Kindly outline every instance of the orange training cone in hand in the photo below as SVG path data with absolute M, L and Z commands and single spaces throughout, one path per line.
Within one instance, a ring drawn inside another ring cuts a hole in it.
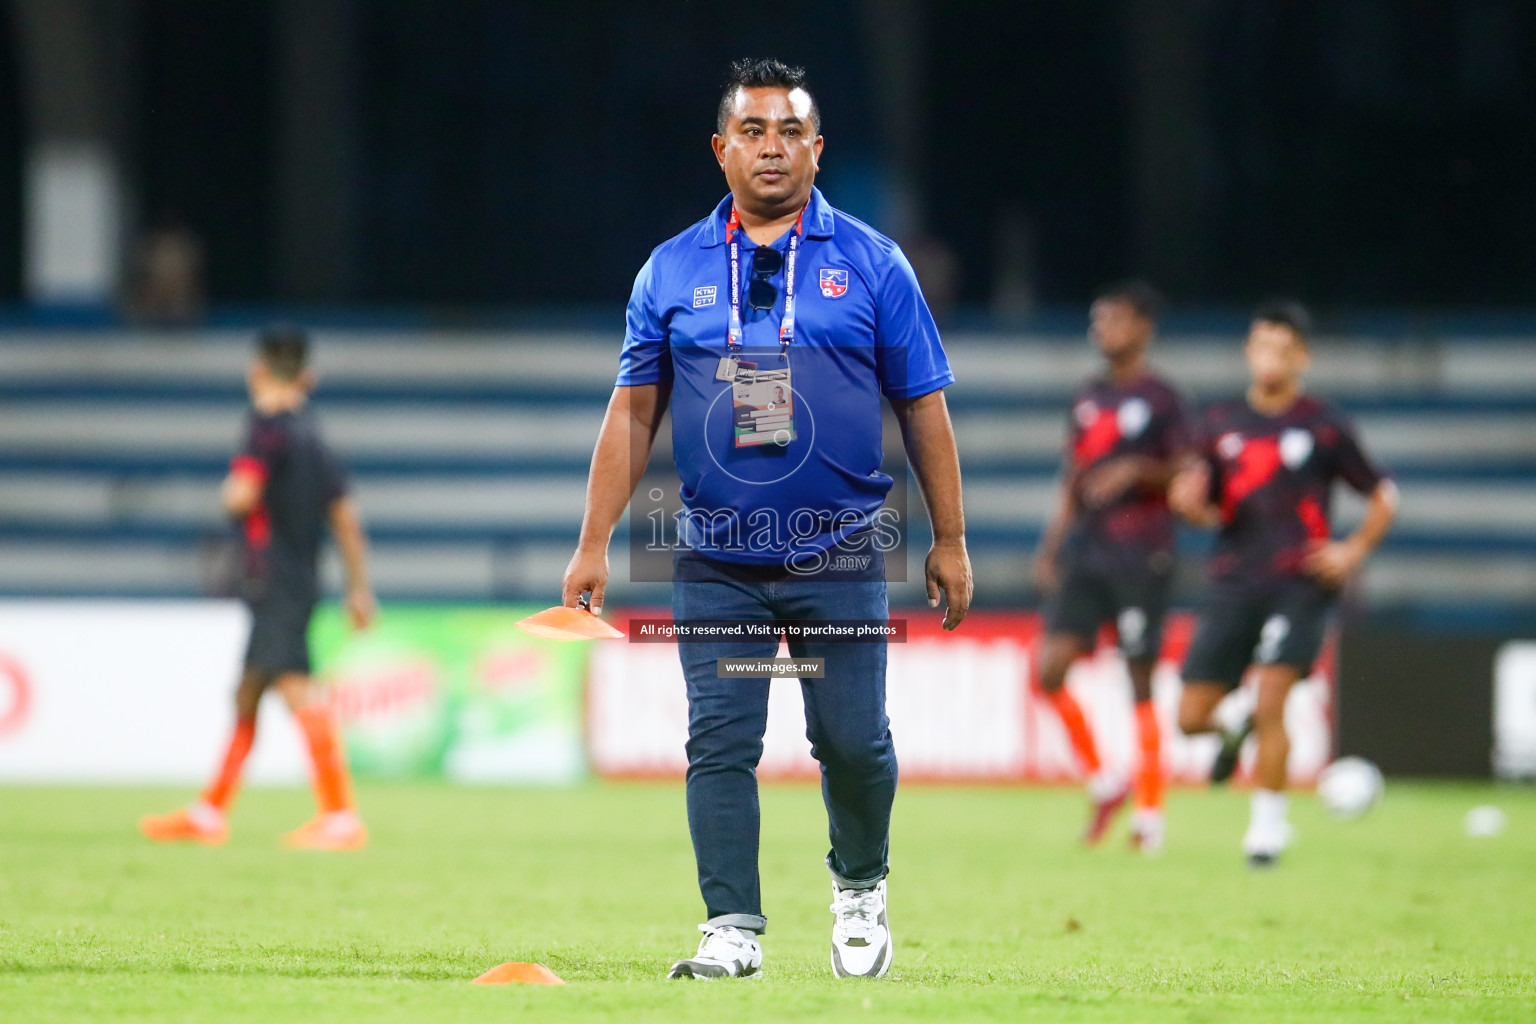
M 539 637 L 558 640 L 606 639 L 622 638 L 625 634 L 588 610 L 577 607 L 555 606 L 521 620 L 516 625 L 526 632 Z
M 565 985 L 566 982 L 543 965 L 535 963 L 507 962 L 493 968 L 473 980 L 473 984 L 498 985 L 520 983 L 550 985 Z

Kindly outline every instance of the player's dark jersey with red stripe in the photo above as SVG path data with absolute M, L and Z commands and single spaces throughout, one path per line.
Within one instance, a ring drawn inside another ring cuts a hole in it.
M 317 569 L 318 553 L 329 519 L 330 505 L 348 491 L 344 471 L 324 442 L 313 414 L 307 408 L 268 416 L 251 411 L 241 452 L 233 459 L 232 470 L 258 474 L 265 482 L 262 500 L 243 522 L 247 585 L 253 596 L 277 592 L 299 599 L 312 599 L 318 591 Z
M 1211 501 L 1220 509 L 1222 524 L 1211 565 L 1211 576 L 1218 582 L 1265 583 L 1302 574 L 1302 564 L 1313 542 L 1329 539 L 1332 483 L 1339 478 L 1362 495 L 1371 492 L 1386 475 L 1364 451 L 1350 422 L 1340 411 L 1322 400 L 1303 395 L 1285 412 L 1271 417 L 1257 412 L 1244 400 L 1216 404 L 1206 413 L 1201 451 L 1211 467 Z
M 1190 426 L 1180 395 L 1158 376 L 1150 373 L 1128 383 L 1117 383 L 1107 378 L 1093 378 L 1080 389 L 1070 415 L 1066 453 L 1066 479 L 1078 511 L 1071 526 L 1071 541 L 1092 552 L 1139 560 L 1156 553 L 1170 553 L 1174 545 L 1174 525 L 1164 490 L 1133 487 L 1107 505 L 1091 509 L 1084 500 L 1083 483 L 1089 472 L 1109 461 L 1124 456 L 1140 456 L 1164 461 L 1191 447 Z

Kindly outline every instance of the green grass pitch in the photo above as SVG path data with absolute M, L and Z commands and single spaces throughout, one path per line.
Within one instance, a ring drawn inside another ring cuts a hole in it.
M 154 847 L 135 833 L 136 817 L 188 798 L 185 790 L 0 788 L 0 1021 L 40 1021 L 684 1021 L 1477 1021 L 1536 1020 L 1536 791 L 1389 783 L 1387 801 L 1361 822 L 1333 823 L 1307 795 L 1293 801 L 1298 841 L 1277 872 L 1249 873 L 1237 849 L 1247 810 L 1243 793 L 1174 792 L 1169 848 L 1157 859 L 1129 854 L 1120 834 L 1096 851 L 1076 846 L 1084 800 L 1075 790 L 907 788 L 898 796 L 890 895 L 897 958 L 888 979 L 835 982 L 827 966 L 829 888 L 820 793 L 808 786 L 765 787 L 762 865 L 769 926 L 762 980 L 685 985 L 661 980 L 670 960 L 693 950 L 700 913 L 679 785 L 591 785 L 568 791 L 370 786 L 360 794 L 374 841 L 361 854 L 298 854 L 279 851 L 274 837 L 310 813 L 305 792 L 251 791 L 235 810 L 233 841 L 223 849 Z M 504 960 L 542 961 L 570 982 L 565 988 L 471 986 L 473 976 Z M 1462 815 L 1476 803 L 1498 803 L 1510 817 L 1504 836 L 1473 840 L 1462 832 Z

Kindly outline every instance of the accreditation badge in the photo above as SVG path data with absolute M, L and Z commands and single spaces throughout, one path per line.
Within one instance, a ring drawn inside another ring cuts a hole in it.
M 789 368 L 774 370 L 756 370 L 755 364 L 741 363 L 732 387 L 734 442 L 736 448 L 753 447 L 766 444 L 785 446 L 796 438 L 794 423 L 794 397 Z

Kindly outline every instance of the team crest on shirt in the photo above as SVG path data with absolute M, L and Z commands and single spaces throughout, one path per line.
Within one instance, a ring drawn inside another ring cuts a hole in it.
M 693 290 L 693 309 L 715 305 L 717 294 L 717 286 L 699 286 Z
M 1132 397 L 1123 402 L 1118 409 L 1117 418 L 1119 430 L 1122 437 L 1135 438 L 1141 435 L 1148 425 L 1152 417 L 1151 405 L 1144 399 L 1139 397 Z
M 1289 469 L 1295 470 L 1305 463 L 1314 449 L 1314 439 L 1310 431 L 1299 428 L 1292 428 L 1283 432 L 1280 439 L 1279 448 L 1282 463 Z
M 1099 410 L 1096 404 L 1090 400 L 1085 400 L 1078 403 L 1074 409 L 1074 415 L 1079 426 L 1086 430 L 1097 420 Z
M 819 274 L 820 290 L 825 297 L 832 298 L 838 298 L 844 295 L 848 289 L 848 273 L 847 269 L 827 268 L 821 268 Z
M 1241 434 L 1236 432 L 1230 432 L 1220 436 L 1216 446 L 1217 453 L 1223 458 L 1229 460 L 1237 458 L 1244 449 L 1244 440 Z

